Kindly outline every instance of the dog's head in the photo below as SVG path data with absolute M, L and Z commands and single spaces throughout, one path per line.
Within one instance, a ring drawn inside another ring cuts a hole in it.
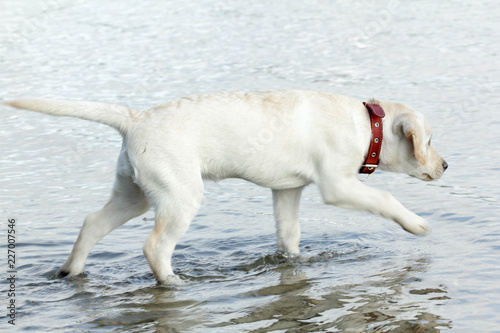
M 390 171 L 401 172 L 425 181 L 429 181 L 440 178 L 449 165 L 446 162 L 437 152 L 432 143 L 432 132 L 429 123 L 421 113 L 417 112 L 402 104 L 390 103 L 380 103 L 388 115 L 384 123 L 384 139 L 381 154 L 381 168 Z

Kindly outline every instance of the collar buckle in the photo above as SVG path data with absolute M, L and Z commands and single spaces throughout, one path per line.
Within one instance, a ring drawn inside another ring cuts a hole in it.
M 361 166 L 363 167 L 361 168 L 366 168 L 370 170 L 373 170 L 377 168 L 378 166 L 378 164 L 365 164 Z

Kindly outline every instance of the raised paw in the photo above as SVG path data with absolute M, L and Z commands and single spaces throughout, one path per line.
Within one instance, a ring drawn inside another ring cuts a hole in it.
M 429 232 L 430 231 L 430 227 L 428 222 L 424 219 L 420 217 L 415 215 L 413 219 L 409 221 L 405 221 L 404 223 L 400 223 L 403 229 L 413 234 L 418 235 L 423 235 Z

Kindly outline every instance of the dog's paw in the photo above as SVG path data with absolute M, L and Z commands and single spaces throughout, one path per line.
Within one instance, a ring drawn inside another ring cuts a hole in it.
M 62 270 L 58 271 L 55 275 L 56 278 L 61 279 L 66 277 L 70 275 L 71 274 L 67 271 L 63 271 Z
M 186 284 L 187 283 L 183 280 L 177 275 L 169 275 L 161 279 L 158 279 L 157 277 L 158 284 L 165 286 L 178 286 Z
M 58 270 L 53 276 L 54 279 L 70 279 L 75 277 L 84 275 L 83 271 L 77 274 L 74 274 L 68 271 L 64 270 Z
M 430 230 L 430 226 L 428 222 L 424 219 L 418 216 L 415 216 L 415 218 L 408 222 L 401 225 L 403 229 L 413 234 L 418 235 L 423 235 L 429 232 Z

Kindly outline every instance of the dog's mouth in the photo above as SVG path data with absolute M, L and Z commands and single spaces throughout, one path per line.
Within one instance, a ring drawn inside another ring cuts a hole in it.
M 436 178 L 431 177 L 430 175 L 426 173 L 421 173 L 423 174 L 411 175 L 409 176 L 416 178 L 420 180 L 427 181 L 431 181 L 435 179 Z
M 429 175 L 429 174 L 425 173 L 421 175 L 420 179 L 426 181 L 431 181 L 435 179 L 433 178 Z

